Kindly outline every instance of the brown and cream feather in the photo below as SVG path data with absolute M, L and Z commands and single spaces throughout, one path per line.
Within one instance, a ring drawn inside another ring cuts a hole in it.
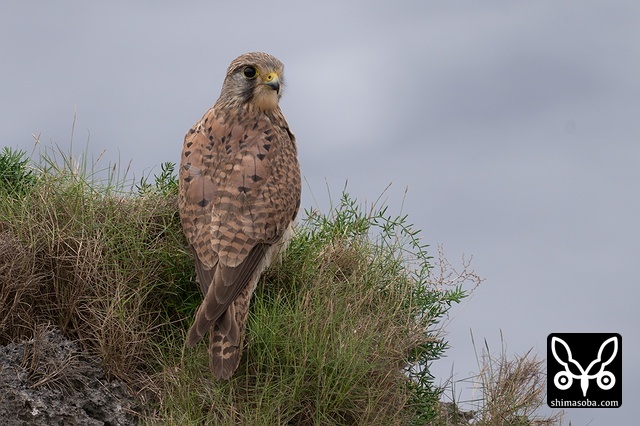
M 184 232 L 195 259 L 197 278 L 204 296 L 186 340 L 187 346 L 193 346 L 209 331 L 210 368 L 217 378 L 229 378 L 237 368 L 240 358 L 250 300 L 261 274 L 271 263 L 290 237 L 292 224 L 300 207 L 301 181 L 296 142 L 278 105 L 281 94 L 283 65 L 276 58 L 264 53 L 251 53 L 240 56 L 229 67 L 219 99 L 189 131 L 185 137 L 179 173 L 179 209 Z

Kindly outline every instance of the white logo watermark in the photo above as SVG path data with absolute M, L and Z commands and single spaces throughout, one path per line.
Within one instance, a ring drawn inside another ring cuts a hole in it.
M 599 388 L 603 390 L 609 390 L 615 385 L 616 379 L 613 373 L 604 370 L 615 358 L 618 352 L 618 341 L 617 336 L 612 337 L 603 342 L 600 347 L 598 353 L 597 358 L 590 363 L 585 370 L 580 363 L 573 359 L 572 353 L 567 343 L 556 336 L 553 336 L 551 342 L 551 349 L 554 357 L 558 363 L 564 367 L 564 371 L 557 372 L 554 377 L 554 384 L 558 390 L 565 390 L 571 387 L 574 379 L 579 380 L 583 395 L 585 398 L 588 390 L 590 380 L 595 379 Z M 613 346 L 613 352 L 607 360 L 603 362 L 602 358 L 605 348 L 612 343 Z M 557 349 L 558 345 L 562 346 L 568 357 L 565 361 L 558 353 Z M 574 365 L 581 374 L 574 374 L 570 369 L 570 363 Z M 592 369 L 597 369 L 597 372 L 591 373 Z M 599 365 L 599 368 L 595 367 Z

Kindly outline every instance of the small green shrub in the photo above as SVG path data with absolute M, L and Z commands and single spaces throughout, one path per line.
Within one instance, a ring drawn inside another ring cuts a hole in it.
M 15 150 L 8 147 L 4 147 L 0 153 L 0 193 L 4 197 L 12 197 L 24 195 L 35 182 L 36 176 L 29 166 L 29 160 L 25 156 L 25 151 Z

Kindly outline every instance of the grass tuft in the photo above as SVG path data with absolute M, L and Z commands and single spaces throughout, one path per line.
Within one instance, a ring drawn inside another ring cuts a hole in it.
M 533 355 L 531 349 L 523 355 L 508 356 L 503 341 L 501 351 L 498 355 L 492 354 L 486 340 L 482 353 L 478 356 L 480 372 L 474 379 L 481 392 L 482 398 L 482 404 L 477 413 L 478 420 L 477 424 L 490 426 L 497 425 L 516 425 L 521 426 L 558 424 L 564 412 L 557 412 L 547 416 L 538 416 L 537 411 L 546 404 L 546 375 L 544 361 Z
M 177 184 L 173 163 L 162 164 L 160 174 L 133 182 L 116 165 L 98 169 L 98 163 L 54 149 L 44 150 L 37 161 L 25 159 L 24 154 L 5 149 L 0 155 L 0 261 L 0 344 L 33 337 L 34 331 L 51 326 L 77 342 L 88 356 L 100 359 L 106 374 L 124 381 L 137 396 L 142 424 L 193 425 L 209 424 L 296 425 L 397 425 L 430 424 L 439 418 L 441 389 L 435 386 L 428 367 L 446 351 L 441 322 L 451 307 L 467 296 L 466 285 L 481 282 L 472 270 L 454 271 L 442 256 L 434 262 L 406 215 L 390 215 L 386 206 L 373 206 L 366 210 L 346 193 L 327 214 L 306 210 L 285 255 L 264 274 L 251 304 L 244 355 L 237 373 L 228 381 L 215 381 L 209 372 L 205 345 L 186 350 L 183 339 L 202 297 L 194 280 L 194 266 L 181 230 L 176 202 Z M 52 384 L 57 376 L 42 376 Z
M 124 185 L 114 185 L 110 177 L 99 181 L 96 173 L 64 157 L 63 162 L 46 151 L 38 163 L 32 165 L 33 174 L 29 175 L 29 189 L 19 197 L 4 197 L 0 206 L 0 290 L 0 343 L 32 337 L 34 325 L 51 323 L 68 336 L 78 341 L 83 348 L 100 357 L 107 373 L 131 383 L 133 378 L 142 377 L 160 367 L 148 361 L 156 359 L 163 333 L 174 322 L 182 323 L 182 315 L 167 307 L 166 300 L 175 298 L 176 293 L 185 285 L 185 271 L 189 269 L 190 259 L 184 248 L 176 208 L 176 194 L 171 192 L 140 195 L 130 192 L 118 192 Z

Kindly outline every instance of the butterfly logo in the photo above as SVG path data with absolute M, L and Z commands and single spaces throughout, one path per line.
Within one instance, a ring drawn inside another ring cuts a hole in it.
M 588 389 L 590 380 L 594 379 L 601 390 L 609 390 L 615 385 L 616 381 L 615 376 L 610 372 L 604 370 L 616 357 L 618 350 L 618 340 L 616 336 L 610 338 L 603 342 L 599 349 L 597 357 L 585 369 L 573 358 L 571 350 L 565 341 L 555 336 L 551 340 L 551 347 L 553 355 L 557 362 L 563 366 L 564 370 L 557 373 L 554 377 L 554 385 L 561 390 L 565 390 L 571 387 L 574 379 L 579 380 L 583 395 L 585 398 Z M 610 345 L 613 345 L 612 355 L 605 361 L 602 360 L 605 348 Z M 566 360 L 562 360 L 564 355 L 566 355 Z M 564 354 L 560 349 L 560 348 L 564 348 Z

